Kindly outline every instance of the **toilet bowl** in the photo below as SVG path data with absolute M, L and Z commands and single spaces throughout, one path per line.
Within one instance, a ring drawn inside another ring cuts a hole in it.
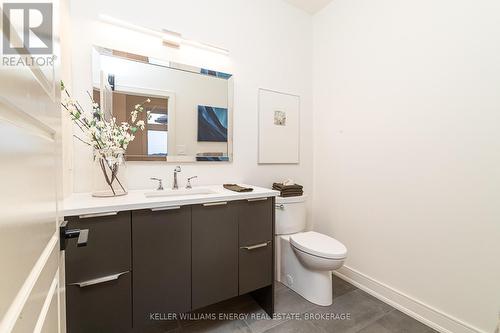
M 290 244 L 295 253 L 302 264 L 311 270 L 330 271 L 336 270 L 342 266 L 347 255 L 347 250 L 344 245 L 333 238 L 316 232 L 310 231 L 308 232 L 298 233 L 290 236 Z
M 306 226 L 305 202 L 306 196 L 286 198 L 276 197 L 276 276 L 278 280 L 312 303 L 323 306 L 331 305 L 333 301 L 332 278 L 332 271 L 341 267 L 347 256 L 347 249 L 342 243 L 331 237 L 314 231 L 303 232 Z

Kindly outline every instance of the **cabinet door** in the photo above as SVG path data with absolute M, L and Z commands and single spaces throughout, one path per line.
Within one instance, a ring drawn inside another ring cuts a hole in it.
M 133 211 L 132 216 L 133 256 L 133 292 L 134 328 L 159 324 L 150 319 L 151 314 L 159 313 L 163 316 L 169 313 L 179 313 L 191 311 L 191 207 L 181 207 L 177 209 L 155 211 L 149 210 Z
M 80 284 L 70 284 L 66 286 L 67 302 L 67 331 L 70 333 L 87 333 L 91 332 L 100 333 L 123 333 L 130 332 L 132 327 L 132 314 L 131 275 L 130 271 L 122 274 L 108 277 L 101 277 L 101 281 L 95 280 L 93 282 Z
M 273 236 L 273 213 L 274 207 L 272 198 L 259 198 L 255 199 L 251 199 L 238 202 L 239 210 L 238 209 L 239 232 L 239 246 L 250 246 L 272 240 Z
M 238 295 L 238 230 L 236 205 L 232 203 L 218 203 L 192 206 L 192 267 L 193 271 L 192 280 L 192 308 L 197 309 Z
M 271 241 L 251 246 L 240 248 L 239 255 L 239 294 L 241 295 L 268 286 L 272 284 L 272 262 L 273 254 Z
M 66 283 L 77 283 L 131 270 L 131 235 L 130 212 L 125 212 L 113 213 L 108 213 L 87 215 L 83 215 L 79 217 L 68 217 L 68 229 L 89 229 L 89 236 L 87 246 L 81 247 L 77 247 L 77 238 L 68 239 L 65 254 L 65 265 Z

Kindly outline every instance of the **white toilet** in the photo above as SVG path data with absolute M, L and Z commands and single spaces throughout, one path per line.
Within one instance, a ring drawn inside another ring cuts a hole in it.
M 331 305 L 333 301 L 332 290 L 332 271 L 341 267 L 347 255 L 347 250 L 345 246 L 334 238 L 313 231 L 303 232 L 306 227 L 306 196 L 284 198 L 280 197 L 276 198 L 276 276 L 278 280 L 312 303 L 323 306 Z

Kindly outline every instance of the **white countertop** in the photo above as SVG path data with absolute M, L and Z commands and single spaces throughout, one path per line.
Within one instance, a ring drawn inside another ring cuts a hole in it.
M 63 201 L 63 210 L 64 216 L 74 216 L 78 215 L 102 213 L 154 208 L 215 202 L 278 196 L 280 192 L 268 189 L 249 185 L 239 184 L 241 186 L 254 188 L 253 192 L 244 192 L 240 193 L 224 189 L 222 185 L 208 186 L 202 186 L 198 188 L 209 189 L 217 193 L 211 194 L 201 194 L 159 197 L 154 197 L 146 198 L 145 192 L 152 192 L 155 190 L 136 190 L 130 191 L 127 195 L 119 197 L 103 198 L 92 197 L 91 193 L 75 193 Z

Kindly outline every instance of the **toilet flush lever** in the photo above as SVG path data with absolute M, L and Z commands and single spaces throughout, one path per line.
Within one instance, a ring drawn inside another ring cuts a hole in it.
M 275 204 L 275 208 L 278 209 L 284 210 L 284 208 L 285 208 L 283 204 Z

